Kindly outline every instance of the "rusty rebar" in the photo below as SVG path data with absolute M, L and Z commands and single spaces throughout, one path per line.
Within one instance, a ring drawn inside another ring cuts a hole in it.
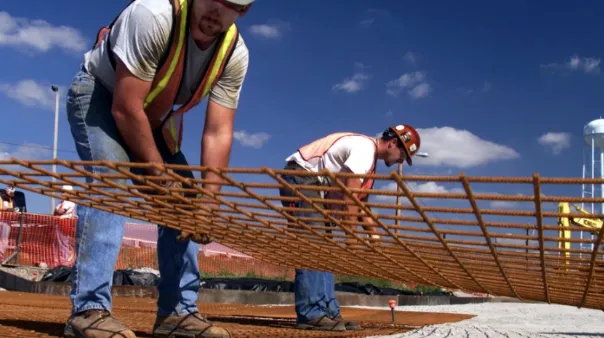
M 70 200 L 77 204 L 183 231 L 209 233 L 218 242 L 263 261 L 288 267 L 329 271 L 341 274 L 375 277 L 396 281 L 441 286 L 491 294 L 591 308 L 604 308 L 604 259 L 600 249 L 604 235 L 604 228 L 587 229 L 572 219 L 577 218 L 603 220 L 604 214 L 561 213 L 554 206 L 559 203 L 603 203 L 602 197 L 555 196 L 547 192 L 547 185 L 573 187 L 581 184 L 604 183 L 603 179 L 526 177 L 414 176 L 397 173 L 370 175 L 341 174 L 325 171 L 317 173 L 259 168 L 214 168 L 202 166 L 93 161 L 30 161 L 12 159 L 0 162 L 0 183 L 14 185 L 19 189 L 46 196 Z M 289 185 L 279 176 L 287 173 L 305 176 L 325 176 L 333 183 L 329 186 Z M 435 182 L 461 185 L 461 189 L 438 192 L 412 191 L 409 182 Z M 213 192 L 204 188 L 209 180 L 179 176 L 182 169 L 203 177 L 208 172 L 219 174 L 221 191 Z M 477 183 L 506 184 L 506 190 L 527 189 L 523 194 L 507 194 L 487 193 L 476 187 Z M 348 189 L 343 182 L 348 177 L 376 179 L 373 190 Z M 347 197 L 342 200 L 305 196 L 303 190 L 335 192 Z M 557 218 L 571 219 L 569 239 L 560 238 Z M 136 174 L 131 169 L 154 167 L 163 173 L 158 177 Z M 279 187 L 293 190 L 293 196 L 283 197 L 278 194 Z M 378 240 L 370 239 L 371 229 L 362 226 L 375 228 L 382 237 Z M 371 195 L 369 201 L 361 201 L 355 195 L 361 192 Z M 342 209 L 335 210 L 321 208 L 322 203 L 330 203 Z M 580 238 L 579 232 L 597 234 L 596 238 Z M 559 248 L 557 242 L 570 242 L 571 249 Z M 295 209 L 286 204 L 301 202 L 307 206 Z M 62 184 L 71 184 L 75 190 L 62 192 Z M 308 217 L 294 217 L 295 210 L 309 213 Z M 594 250 L 582 249 L 581 245 L 594 244 Z M 92 165 L 102 170 L 93 173 L 88 170 Z M 161 181 L 178 185 L 168 189 Z M 48 169 L 53 164 L 57 166 L 57 174 Z M 487 204 L 497 201 L 507 202 L 498 206 Z M 354 206 L 357 212 L 348 212 L 348 206 Z M 392 189 L 383 188 L 392 182 Z M 370 218 L 366 223 L 361 216 Z

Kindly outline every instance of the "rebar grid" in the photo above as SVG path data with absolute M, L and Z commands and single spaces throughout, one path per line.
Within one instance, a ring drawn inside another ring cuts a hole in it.
M 572 222 L 562 229 L 572 235 L 561 239 L 562 219 L 582 218 L 601 219 L 603 214 L 561 213 L 557 211 L 557 203 L 604 203 L 604 198 L 574 197 L 569 192 L 578 191 L 581 184 L 603 184 L 603 179 L 524 177 L 414 176 L 403 176 L 396 173 L 376 175 L 337 174 L 329 172 L 313 173 L 288 170 L 231 168 L 227 169 L 176 165 L 153 165 L 164 173 L 161 177 L 140 175 L 137 170 L 148 168 L 152 164 L 132 163 L 65 161 L 28 161 L 12 159 L 0 162 L 0 182 L 39 194 L 67 200 L 108 212 L 188 232 L 208 234 L 213 240 L 263 261 L 288 267 L 322 270 L 341 274 L 374 277 L 413 284 L 436 285 L 446 288 L 591 308 L 604 309 L 604 260 L 598 250 L 604 235 L 604 228 L 588 229 Z M 327 177 L 333 184 L 329 186 L 292 186 L 281 177 L 286 174 Z M 346 177 L 375 178 L 374 190 L 349 189 L 343 182 Z M 209 182 L 199 178 L 211 171 L 223 179 L 221 192 L 213 193 L 203 186 Z M 318 191 L 340 194 L 348 199 L 310 198 L 303 191 Z M 293 197 L 279 197 L 279 188 L 291 189 Z M 368 236 L 372 233 L 360 226 L 372 227 L 380 236 L 379 240 Z M 368 202 L 362 202 L 356 194 L 363 192 L 371 196 Z M 195 178 L 188 178 L 178 174 L 183 170 L 193 171 Z M 61 191 L 61 185 L 73 185 L 74 191 Z M 307 212 L 307 217 L 295 217 L 293 211 Z M 291 207 L 291 202 L 302 202 L 307 206 Z M 358 206 L 358 212 L 347 211 L 350 205 Z M 399 205 L 393 202 L 398 195 L 403 201 Z M 366 215 L 373 221 L 369 223 L 360 220 Z M 165 182 L 177 184 L 167 190 Z M 57 165 L 56 175 L 48 168 Z M 326 208 L 326 203 L 336 207 Z

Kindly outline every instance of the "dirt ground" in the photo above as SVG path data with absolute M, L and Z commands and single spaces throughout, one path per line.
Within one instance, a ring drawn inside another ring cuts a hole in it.
M 391 311 L 350 308 L 342 308 L 342 313 L 345 318 L 357 321 L 363 326 L 365 330 L 336 333 L 295 330 L 295 314 L 293 306 L 262 306 L 227 304 L 199 304 L 199 310 L 215 323 L 229 329 L 237 338 L 284 337 L 363 337 L 379 335 L 399 334 L 424 325 L 455 322 L 475 317 L 471 315 L 421 312 L 396 312 L 396 324 L 392 325 Z M 69 314 L 70 303 L 68 297 L 12 292 L 0 292 L 0 337 L 61 337 L 64 323 Z M 115 297 L 114 302 L 114 313 L 137 333 L 137 337 L 151 337 L 151 328 L 154 321 L 155 309 L 155 300 L 146 298 L 131 298 Z

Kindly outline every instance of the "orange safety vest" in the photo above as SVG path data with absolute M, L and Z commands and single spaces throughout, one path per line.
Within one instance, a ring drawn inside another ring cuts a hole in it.
M 202 80 L 192 96 L 187 102 L 175 111 L 173 109 L 181 84 L 187 52 L 187 43 L 189 31 L 188 25 L 192 0 L 165 0 L 171 2 L 173 9 L 173 21 L 167 54 L 161 61 L 149 92 L 144 103 L 144 108 L 153 129 L 161 128 L 163 137 L 171 153 L 175 154 L 180 151 L 183 133 L 183 118 L 185 113 L 200 103 L 216 84 L 231 56 L 237 44 L 239 33 L 237 26 L 233 23 L 226 32 L 219 39 L 217 47 Z M 117 19 L 117 16 L 111 24 L 100 29 L 95 45 L 95 49 L 101 43 Z M 110 39 L 107 39 L 108 51 Z M 113 54 L 109 52 L 110 58 L 113 58 Z
M 318 160 L 339 140 L 344 137 L 351 136 L 361 136 L 370 139 L 374 144 L 376 148 L 376 152 L 375 152 L 372 166 L 368 173 L 369 174 L 374 174 L 375 172 L 377 161 L 377 145 L 374 139 L 362 134 L 343 132 L 341 133 L 333 133 L 304 146 L 298 149 L 298 152 L 305 161 L 310 162 L 314 160 Z M 365 178 L 360 188 L 369 190 L 373 188 L 374 180 L 373 178 Z M 368 195 L 364 193 L 358 195 L 359 200 L 364 198 Z

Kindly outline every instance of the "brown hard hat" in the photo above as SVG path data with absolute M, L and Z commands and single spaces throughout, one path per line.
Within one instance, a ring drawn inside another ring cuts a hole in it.
M 407 155 L 406 160 L 409 165 L 412 165 L 412 158 L 419 150 L 421 141 L 420 136 L 416 129 L 411 126 L 401 124 L 388 128 L 396 134 L 400 141 L 403 145 L 403 148 Z

